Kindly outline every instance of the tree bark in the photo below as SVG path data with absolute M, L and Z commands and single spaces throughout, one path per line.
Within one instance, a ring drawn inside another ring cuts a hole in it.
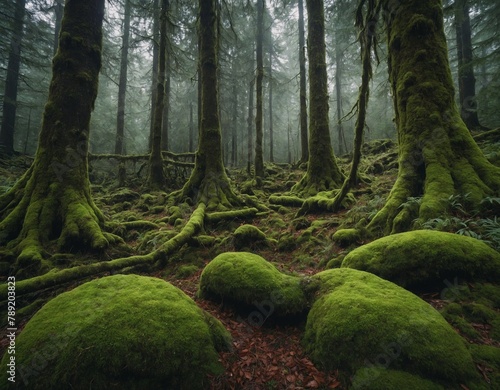
M 21 48 L 23 35 L 25 8 L 25 0 L 16 0 L 14 18 L 12 24 L 12 35 L 10 43 L 9 56 L 5 86 L 3 104 L 3 113 L 0 131 L 0 155 L 12 155 L 14 152 L 14 138 L 16 117 L 17 103 L 18 83 L 21 60 Z
M 272 34 L 269 34 L 269 40 L 270 38 L 269 45 L 270 45 L 269 50 L 269 109 L 269 152 L 270 150 L 269 158 L 270 162 L 274 162 L 274 140 L 273 117 L 273 85 L 272 72 L 273 56 L 274 52 L 273 51 Z
M 343 175 L 338 168 L 331 144 L 329 128 L 328 82 L 326 68 L 326 57 L 324 23 L 324 9 L 323 0 L 307 0 L 306 4 L 308 13 L 308 44 L 310 97 L 309 114 L 310 123 L 309 130 L 310 135 L 309 142 L 309 156 L 307 172 L 299 182 L 291 190 L 304 196 L 312 196 L 321 191 L 337 189 L 342 185 Z
M 335 61 L 336 65 L 335 74 L 335 85 L 336 99 L 337 121 L 337 128 L 339 155 L 341 155 L 345 152 L 347 152 L 347 146 L 344 151 L 344 146 L 346 142 L 345 139 L 343 127 L 341 120 L 343 116 L 342 105 L 342 87 L 341 83 L 342 77 L 342 57 L 340 39 L 340 33 L 336 28 L 335 33 L 335 39 L 336 43 L 335 48 Z
M 232 125 L 231 146 L 231 160 L 233 167 L 237 166 L 238 162 L 238 140 L 237 142 L 238 136 L 237 134 L 238 130 L 238 100 L 237 79 L 235 76 L 235 80 L 232 87 L 233 101 Z
M 170 113 L 170 106 L 171 84 L 171 52 L 168 48 L 166 52 L 167 57 L 166 64 L 165 94 L 164 101 L 162 125 L 161 150 L 165 151 L 169 151 Z
M 97 92 L 99 71 L 101 67 L 102 23 L 104 12 L 104 0 L 84 1 L 66 1 L 58 51 L 53 60 L 53 75 L 50 87 L 48 101 L 45 108 L 39 142 L 34 162 L 30 168 L 11 190 L 0 198 L 0 245 L 5 245 L 12 261 L 17 258 L 14 269 L 24 275 L 40 272 L 47 248 L 71 250 L 103 250 L 117 237 L 103 232 L 104 217 L 92 200 L 88 175 L 88 142 L 90 118 Z
M 189 144 L 188 151 L 190 152 L 194 152 L 194 129 L 193 110 L 193 104 L 194 103 L 190 102 L 190 113 L 189 132 Z
M 459 99 L 462 119 L 470 130 L 481 128 L 477 111 L 477 104 L 475 83 L 476 83 L 473 64 L 473 57 L 471 33 L 470 14 L 469 6 L 467 0 L 455 0 L 455 21 L 458 59 L 458 69 Z
M 55 56 L 57 52 L 59 39 L 60 29 L 61 31 L 61 25 L 64 9 L 64 1 L 62 0 L 55 0 L 54 2 L 55 24 L 54 33 L 53 54 Z
M 167 30 L 167 17 L 169 5 L 169 0 L 162 0 L 161 14 L 160 19 L 160 36 L 159 59 L 158 71 L 157 90 L 154 114 L 154 120 L 152 146 L 149 162 L 149 173 L 147 181 L 150 188 L 155 189 L 162 189 L 165 184 L 165 178 L 163 168 L 163 161 L 161 151 L 162 127 L 164 103 L 164 89 L 166 73 L 166 60 Z
M 199 0 L 199 29 L 201 82 L 201 125 L 198 151 L 196 153 L 195 166 L 188 181 L 180 192 L 175 194 L 179 201 L 191 200 L 198 203 L 203 203 L 207 206 L 207 210 L 225 210 L 241 203 L 232 190 L 222 159 L 222 153 L 221 132 L 219 114 L 217 67 L 218 67 L 217 54 L 217 23 L 216 0 Z
M 410 229 L 414 218 L 423 221 L 443 215 L 447 206 L 447 200 L 451 195 L 468 194 L 466 207 L 477 207 L 484 197 L 497 194 L 500 189 L 500 168 L 494 166 L 487 161 L 471 136 L 461 117 L 454 99 L 454 89 L 448 59 L 441 0 L 421 0 L 417 2 L 393 2 L 389 0 L 382 0 L 388 35 L 389 72 L 394 101 L 399 142 L 399 170 L 397 180 L 384 207 L 380 210 L 367 227 L 373 232 L 394 233 Z M 421 197 L 421 203 L 415 207 L 404 205 L 410 197 Z
M 298 0 L 299 22 L 299 51 L 300 97 L 300 124 L 301 146 L 301 162 L 307 162 L 309 158 L 308 131 L 307 102 L 306 78 L 305 37 L 305 28 L 303 6 L 303 0 Z
M 252 160 L 253 150 L 253 133 L 252 129 L 254 121 L 253 113 L 254 109 L 254 62 L 252 61 L 250 76 L 250 79 L 248 87 L 249 94 L 248 99 L 248 105 L 247 128 L 247 173 L 250 177 L 251 173 Z M 253 49 L 252 51 L 252 57 L 253 55 Z
M 257 67 L 256 88 L 256 117 L 255 121 L 256 127 L 255 162 L 255 175 L 256 179 L 262 179 L 264 175 L 263 146 L 263 79 L 264 75 L 263 56 L 263 45 L 264 33 L 263 24 L 265 3 L 264 0 L 257 0 L 257 23 L 256 46 L 256 63 Z
M 124 154 L 124 138 L 125 116 L 125 101 L 127 85 L 128 56 L 129 48 L 129 36 L 130 24 L 131 2 L 130 0 L 125 0 L 124 12 L 123 29 L 121 55 L 118 97 L 117 126 L 115 145 L 114 154 Z
M 152 50 L 153 54 L 152 63 L 152 74 L 151 101 L 150 124 L 149 145 L 149 150 L 153 149 L 152 148 L 153 136 L 155 108 L 155 103 L 157 99 L 157 87 L 158 75 L 159 53 L 159 42 L 160 38 L 159 36 L 160 32 L 159 19 L 159 0 L 153 0 L 153 20 L 152 43 Z

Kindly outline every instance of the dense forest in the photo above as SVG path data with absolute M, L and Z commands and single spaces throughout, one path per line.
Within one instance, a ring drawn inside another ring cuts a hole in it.
M 500 389 L 500 30 L 500 3 L 493 0 L 85 0 L 0 0 L 0 117 L 0 290 L 2 331 L 0 389 L 364 389 L 377 390 Z

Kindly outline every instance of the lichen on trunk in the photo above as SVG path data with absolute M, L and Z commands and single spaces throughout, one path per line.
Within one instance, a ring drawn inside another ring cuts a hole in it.
M 119 238 L 103 231 L 104 217 L 92 200 L 88 175 L 88 140 L 90 116 L 97 93 L 99 71 L 101 66 L 102 21 L 104 10 L 104 0 L 94 0 L 87 2 L 67 2 L 63 19 L 58 50 L 53 61 L 53 72 L 48 101 L 45 107 L 38 148 L 33 165 L 11 190 L 0 198 L 0 242 L 17 262 L 14 266 L 14 272 L 24 269 L 28 275 L 39 272 L 47 249 L 92 250 L 101 250 Z
M 389 73 L 393 94 L 399 143 L 399 170 L 398 177 L 385 205 L 367 227 L 372 231 L 382 231 L 386 234 L 410 229 L 414 220 L 423 221 L 441 216 L 446 209 L 446 200 L 453 194 L 468 194 L 469 207 L 474 207 L 486 196 L 497 194 L 500 189 L 500 169 L 490 164 L 479 149 L 461 118 L 454 99 L 454 90 L 448 58 L 448 52 L 444 31 L 442 6 L 440 0 L 427 0 L 407 2 L 396 2 L 388 0 L 380 0 L 388 35 Z M 422 197 L 421 203 L 417 211 L 413 212 L 403 204 L 411 197 Z

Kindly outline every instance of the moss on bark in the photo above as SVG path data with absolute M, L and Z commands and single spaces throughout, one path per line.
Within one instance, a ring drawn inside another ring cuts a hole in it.
M 57 249 L 86 250 L 101 250 L 119 238 L 103 231 L 104 216 L 95 205 L 90 194 L 87 154 L 90 116 L 97 93 L 99 72 L 101 65 L 102 22 L 104 10 L 104 0 L 95 0 L 88 2 L 69 2 L 66 7 L 59 42 L 59 47 L 53 61 L 53 76 L 50 87 L 48 101 L 45 108 L 37 153 L 33 165 L 12 189 L 0 199 L 0 213 L 2 217 L 0 224 L 0 245 L 5 245 L 18 259 L 15 269 L 30 268 L 29 273 L 36 273 L 40 267 L 46 248 L 50 245 Z
M 399 143 L 399 172 L 397 180 L 385 205 L 367 227 L 373 231 L 382 231 L 387 234 L 408 230 L 416 217 L 422 220 L 438 217 L 445 211 L 445 199 L 454 194 L 469 194 L 470 206 L 476 205 L 486 196 L 490 196 L 500 191 L 500 169 L 488 162 L 474 141 L 461 118 L 454 99 L 454 91 L 448 59 L 448 53 L 443 25 L 443 15 L 441 2 L 437 0 L 427 0 L 416 2 L 398 2 L 380 0 L 384 12 L 388 35 L 390 80 L 393 92 Z M 401 206 L 410 197 L 423 197 L 422 202 L 416 215 Z

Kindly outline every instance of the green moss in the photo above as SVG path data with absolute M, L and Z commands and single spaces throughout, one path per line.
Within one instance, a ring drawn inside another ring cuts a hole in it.
M 178 268 L 175 276 L 178 278 L 182 279 L 183 278 L 187 278 L 193 275 L 199 270 L 198 266 L 194 265 L 183 265 Z
M 407 372 L 388 369 L 383 367 L 378 367 L 372 366 L 370 367 L 364 367 L 357 371 L 352 380 L 352 389 L 388 390 L 445 390 L 442 386 L 433 382 Z
M 180 290 L 160 279 L 130 275 L 117 275 L 92 281 L 60 295 L 49 302 L 31 319 L 16 341 L 17 384 L 19 388 L 41 389 L 58 388 L 146 389 L 157 388 L 202 389 L 207 374 L 221 373 L 217 351 L 228 347 L 230 336 L 220 323 L 197 307 L 195 303 Z M 4 369 L 0 379 L 6 383 L 6 373 Z M 7 356 L 2 363 L 6 363 Z
M 258 255 L 245 252 L 227 252 L 216 256 L 205 268 L 201 276 L 199 292 L 202 297 L 220 300 L 249 308 L 255 312 L 259 318 L 278 317 L 303 313 L 307 307 L 307 301 L 301 287 L 300 278 L 283 274 L 273 265 Z
M 241 248 L 249 247 L 254 244 L 259 244 L 266 243 L 267 239 L 266 235 L 258 228 L 252 225 L 246 224 L 239 227 L 234 231 L 233 236 L 233 241 L 235 249 L 243 249 Z
M 471 357 L 465 346 L 464 342 L 439 313 L 428 304 L 408 291 L 392 283 L 366 272 L 344 268 L 324 271 L 312 277 L 313 281 L 319 284 L 319 296 L 308 315 L 304 338 L 304 344 L 314 361 L 329 370 L 341 368 L 352 374 L 361 368 L 370 365 L 411 372 L 427 379 L 440 380 L 455 384 L 477 377 Z
M 500 388 L 500 348 L 488 345 L 484 345 L 470 344 L 469 348 L 475 362 L 484 366 L 487 370 L 491 370 L 491 373 L 487 373 L 490 381 L 489 385 L 485 386 L 486 389 L 496 389 Z
M 469 280 L 500 280 L 500 254 L 481 241 L 468 237 L 442 232 L 421 230 L 387 236 L 360 247 L 349 253 L 344 260 L 342 267 L 353 268 L 367 271 L 408 288 L 419 288 L 431 283 L 438 283 L 446 288 L 446 281 L 452 281 L 456 278 L 463 278 Z
M 362 231 L 359 229 L 340 229 L 335 232 L 332 237 L 332 240 L 340 246 L 342 247 L 346 247 L 353 244 L 360 242 L 362 238 Z

